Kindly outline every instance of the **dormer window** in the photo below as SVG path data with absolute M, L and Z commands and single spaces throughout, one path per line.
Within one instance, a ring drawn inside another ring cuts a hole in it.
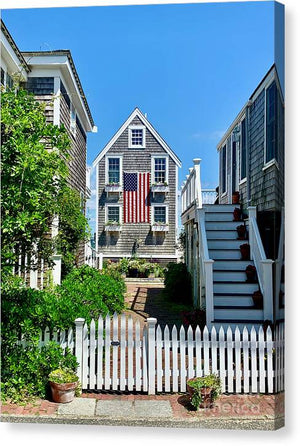
M 130 126 L 129 129 L 129 148 L 145 148 L 145 128 L 144 126 L 140 126 L 136 125 L 138 126 Z

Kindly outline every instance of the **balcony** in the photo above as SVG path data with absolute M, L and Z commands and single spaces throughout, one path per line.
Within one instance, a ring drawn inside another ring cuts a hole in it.
M 169 187 L 167 183 L 153 183 L 151 187 L 151 191 L 154 193 L 168 193 L 169 191 Z
M 152 232 L 168 232 L 169 230 L 169 224 L 167 223 L 160 222 L 156 222 L 154 223 L 153 223 L 151 228 Z
M 121 224 L 118 222 L 112 221 L 108 221 L 105 225 L 105 232 L 121 232 Z
M 122 191 L 122 186 L 118 183 L 109 183 L 105 185 L 105 192 L 112 193 L 121 193 Z

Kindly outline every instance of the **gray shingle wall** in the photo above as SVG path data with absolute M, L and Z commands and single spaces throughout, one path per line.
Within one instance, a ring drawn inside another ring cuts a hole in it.
M 170 191 L 164 198 L 163 203 L 168 204 L 169 214 L 169 230 L 165 236 L 154 237 L 151 231 L 151 227 L 149 223 L 137 224 L 123 224 L 121 233 L 119 237 L 113 236 L 109 236 L 105 231 L 105 205 L 108 201 L 107 195 L 104 190 L 105 186 L 105 155 L 98 164 L 99 182 L 99 213 L 98 217 L 99 251 L 105 254 L 109 254 L 112 258 L 116 255 L 131 255 L 133 246 L 136 239 L 140 240 L 137 255 L 148 255 L 152 256 L 161 255 L 170 256 L 175 255 L 176 231 L 176 164 L 169 156 L 169 176 L 168 180 Z M 165 151 L 151 133 L 146 129 L 146 149 L 128 149 L 128 127 L 109 150 L 107 155 L 119 154 L 123 156 L 123 171 L 132 172 L 151 172 L 151 154 L 159 154 L 166 155 Z M 115 202 L 123 206 L 123 193 L 120 198 L 116 197 Z M 142 124 L 137 116 L 130 124 Z M 151 203 L 155 203 L 152 195 Z M 150 183 L 155 182 L 152 178 Z M 155 202 L 159 202 L 157 198 Z

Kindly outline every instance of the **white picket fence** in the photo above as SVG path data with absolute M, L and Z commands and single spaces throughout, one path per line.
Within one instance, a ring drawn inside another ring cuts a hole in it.
M 75 332 L 71 329 L 67 332 L 55 332 L 51 334 L 48 329 L 41 334 L 40 345 L 47 343 L 50 339 L 59 343 L 65 350 L 67 346 L 76 356 L 79 366 L 77 372 L 82 384 L 82 389 L 97 390 L 142 391 L 151 394 L 162 392 L 186 392 L 186 379 L 214 373 L 221 377 L 222 392 L 233 393 L 275 393 L 284 390 L 284 325 L 279 325 L 273 332 L 269 326 L 266 331 L 261 327 L 257 330 L 253 327 L 249 332 L 246 327 L 241 332 L 237 327 L 234 331 L 229 327 L 225 332 L 222 327 L 218 331 L 213 327 L 210 333 L 206 327 L 201 331 L 198 326 L 194 331 L 191 326 L 186 330 L 183 326 L 178 330 L 174 325 L 171 331 L 167 324 L 162 331 L 155 318 L 149 318 L 143 327 L 129 316 L 115 314 L 112 318 L 108 315 L 104 320 L 101 316 L 96 322 L 92 320 L 89 328 L 83 319 L 75 319 Z

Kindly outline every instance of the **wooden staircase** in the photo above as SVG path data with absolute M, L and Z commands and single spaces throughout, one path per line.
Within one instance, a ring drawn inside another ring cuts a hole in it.
M 209 254 L 210 259 L 214 260 L 213 269 L 213 296 L 214 318 L 212 323 L 216 328 L 222 325 L 225 329 L 228 325 L 242 327 L 246 326 L 250 328 L 263 323 L 263 309 L 259 309 L 254 306 L 252 296 L 253 292 L 259 290 L 259 283 L 248 283 L 245 270 L 248 265 L 254 265 L 252 260 L 242 260 L 239 246 L 249 241 L 245 240 L 238 240 L 237 226 L 243 224 L 243 221 L 234 221 L 233 212 L 237 205 L 205 205 L 205 225 Z

